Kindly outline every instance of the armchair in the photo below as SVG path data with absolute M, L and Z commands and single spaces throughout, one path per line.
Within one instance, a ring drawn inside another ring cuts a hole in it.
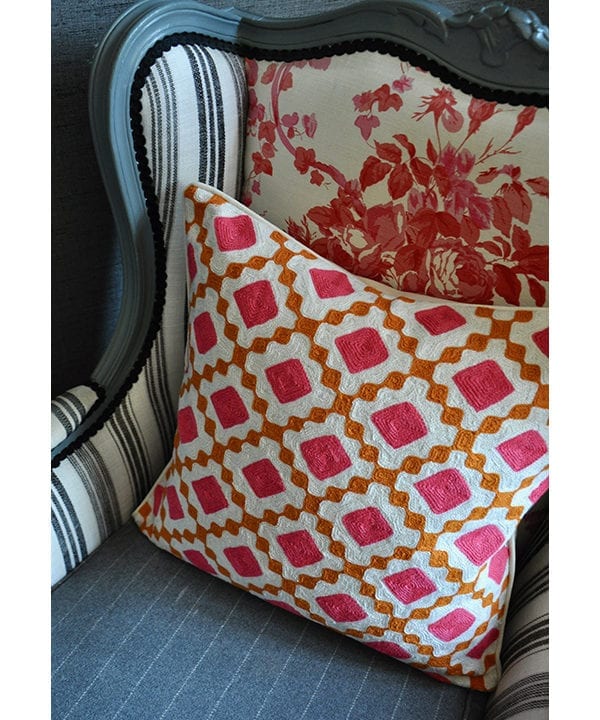
M 503 570 L 499 603 L 502 674 L 495 686 L 441 682 L 434 665 L 413 667 L 312 622 L 300 601 L 290 614 L 214 577 L 215 551 L 203 573 L 179 552 L 163 553 L 138 530 L 140 512 L 182 438 L 180 388 L 193 356 L 186 326 L 195 311 L 186 298 L 195 281 L 186 233 L 192 223 L 184 192 L 195 182 L 245 204 L 255 225 L 263 220 L 377 292 L 441 299 L 449 306 L 542 309 L 547 305 L 547 213 L 548 33 L 535 14 L 494 2 L 480 10 L 454 15 L 440 6 L 419 0 L 363 1 L 342 10 L 292 21 L 258 17 L 232 9 L 221 12 L 193 0 L 144 0 L 123 14 L 98 47 L 90 82 L 90 121 L 99 164 L 119 235 L 123 269 L 122 307 L 114 335 L 89 384 L 52 403 L 57 425 L 52 448 L 53 715 L 57 718 L 248 718 L 545 718 L 548 711 L 547 471 L 543 468 L 515 490 L 505 515 L 518 527 L 514 582 L 507 561 Z M 527 417 L 548 409 L 539 389 Z M 547 355 L 547 330 L 535 332 L 535 347 Z M 504 381 L 488 374 L 483 385 Z M 333 294 L 320 295 L 326 306 Z

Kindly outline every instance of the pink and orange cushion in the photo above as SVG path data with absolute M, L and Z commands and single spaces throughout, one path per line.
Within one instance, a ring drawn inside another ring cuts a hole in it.
M 134 516 L 140 528 L 155 544 L 204 570 L 280 606 L 339 631 L 442 679 L 481 690 L 493 689 L 499 678 L 498 655 L 513 573 L 513 540 L 519 520 L 548 485 L 547 310 L 455 304 L 400 292 L 354 276 L 319 256 L 251 211 L 213 188 L 195 184 L 185 191 L 189 281 L 189 330 L 185 371 L 180 393 L 177 431 L 171 461 Z

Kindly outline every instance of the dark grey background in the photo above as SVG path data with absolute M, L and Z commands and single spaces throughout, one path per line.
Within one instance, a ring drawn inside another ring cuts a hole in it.
M 134 0 L 51 0 L 51 92 L 52 152 L 51 156 L 52 202 L 51 227 L 52 249 L 51 310 L 51 392 L 53 396 L 89 379 L 111 335 L 118 312 L 121 287 L 120 258 L 115 242 L 111 214 L 97 167 L 88 123 L 87 106 L 88 79 L 95 48 L 110 26 L 125 9 L 134 4 Z M 232 6 L 262 14 L 287 17 L 312 14 L 351 4 L 354 0 L 239 0 L 204 0 L 206 4 L 220 8 Z M 511 5 L 535 11 L 543 22 L 549 23 L 548 0 L 513 0 Z M 437 0 L 440 4 L 457 11 L 489 4 L 467 0 Z

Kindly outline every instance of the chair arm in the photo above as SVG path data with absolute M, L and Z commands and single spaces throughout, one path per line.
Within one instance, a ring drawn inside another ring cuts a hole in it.
M 546 534 L 542 544 L 520 569 L 516 577 L 510 603 L 502 650 L 502 676 L 496 689 L 487 704 L 484 720 L 546 720 L 549 716 L 549 564 L 548 523 L 547 517 L 540 530 Z
M 77 428 L 102 397 L 102 391 L 98 386 L 84 385 L 78 385 L 59 395 L 51 401 L 51 449 L 53 450 L 62 442 Z

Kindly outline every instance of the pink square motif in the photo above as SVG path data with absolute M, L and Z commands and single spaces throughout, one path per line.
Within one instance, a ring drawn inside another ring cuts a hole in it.
M 498 364 L 493 360 L 486 360 L 478 364 L 462 370 L 455 374 L 453 378 L 460 392 L 471 406 L 477 411 L 483 410 L 502 400 L 513 392 L 514 388 Z
M 224 553 L 227 559 L 238 574 L 243 577 L 257 577 L 263 574 L 259 564 L 250 548 L 246 546 L 238 546 L 224 549 Z
M 333 435 L 319 437 L 303 442 L 300 446 L 300 451 L 306 462 L 311 473 L 319 480 L 323 480 L 336 475 L 351 466 L 351 461 L 338 438 Z
M 497 448 L 498 451 L 507 464 L 515 471 L 520 471 L 532 464 L 544 456 L 548 449 L 544 439 L 536 430 L 529 430 L 500 444 Z
M 490 561 L 488 569 L 488 574 L 491 579 L 499 585 L 500 585 L 504 578 L 509 558 L 509 551 L 507 546 L 505 545 L 493 555 Z
M 172 486 L 168 486 L 166 489 L 166 497 L 169 517 L 173 520 L 179 520 L 184 517 L 184 513 L 176 488 Z
M 488 524 L 475 530 L 471 531 L 460 536 L 455 542 L 456 547 L 476 566 L 480 566 L 499 550 L 506 541 L 504 535 L 498 527 L 492 524 Z
M 193 281 L 197 273 L 197 265 L 195 255 L 196 255 L 195 246 L 191 243 L 187 243 L 187 263 L 188 271 L 190 282 Z
M 533 340 L 540 350 L 542 352 L 549 358 L 549 328 L 545 329 L 537 332 L 532 335 Z
M 158 485 L 154 490 L 153 503 L 153 515 L 158 516 L 162 502 L 164 498 L 165 492 L 164 486 Z
M 285 490 L 285 486 L 279 473 L 271 461 L 265 458 L 250 464 L 243 468 L 242 471 L 251 488 L 257 497 L 263 498 L 278 494 Z
M 453 640 L 467 630 L 473 623 L 476 619 L 474 615 L 465 609 L 460 608 L 452 611 L 435 622 L 429 625 L 429 629 L 432 634 L 441 640 L 445 642 Z
M 217 480 L 214 476 L 207 476 L 207 477 L 193 481 L 192 487 L 204 512 L 208 515 L 219 511 L 229 506 L 228 502 Z
M 212 574 L 216 574 L 215 570 L 206 559 L 199 551 L 195 550 L 186 550 L 182 552 L 189 562 L 195 566 L 199 569 L 205 572 Z
M 180 441 L 183 443 L 188 443 L 195 439 L 198 435 L 197 427 L 193 409 L 188 406 L 181 408 L 178 412 L 178 430 Z
M 471 494 L 468 486 L 463 476 L 457 469 L 449 468 L 438 472 L 426 478 L 416 482 L 414 486 L 433 512 L 437 514 L 444 513 L 458 506 L 470 498 Z
M 410 568 L 384 578 L 384 582 L 393 594 L 401 601 L 406 604 L 413 602 L 429 595 L 436 590 L 436 586 L 424 572 L 418 568 Z
M 375 329 L 367 327 L 352 332 L 335 339 L 335 343 L 349 371 L 355 373 L 374 367 L 387 360 L 389 354 L 379 334 Z
M 210 398 L 220 423 L 224 429 L 245 423 L 250 418 L 247 409 L 238 393 L 233 387 L 229 386 L 212 394 Z
M 245 249 L 252 246 L 256 243 L 256 237 L 254 227 L 251 218 L 245 215 L 241 215 L 233 217 L 217 217 L 214 221 L 214 228 L 218 246 L 221 251 L 231 251 Z
M 284 534 L 278 536 L 277 540 L 289 561 L 296 568 L 304 567 L 318 562 L 322 560 L 323 556 L 319 549 L 312 539 L 309 533 L 305 529 Z
M 467 656 L 476 659 L 480 659 L 488 648 L 497 640 L 500 634 L 498 628 L 491 628 L 484 636 L 467 654 Z
M 418 411 L 412 403 L 404 402 L 387 407 L 372 414 L 371 419 L 385 440 L 392 448 L 397 449 L 417 440 L 427 435 L 427 427 Z
M 303 366 L 299 359 L 291 359 L 272 366 L 266 369 L 266 376 L 279 402 L 283 404 L 297 400 L 311 392 L 312 388 Z
M 387 538 L 393 534 L 393 530 L 377 507 L 369 507 L 350 512 L 343 516 L 342 521 L 347 530 L 354 540 L 362 547 L 378 542 Z
M 271 600 L 266 600 L 271 604 L 282 609 L 283 609 L 296 615 L 300 615 L 297 609 L 290 605 L 290 604 L 283 601 Z
M 197 348 L 200 353 L 205 354 L 217 344 L 217 334 L 209 312 L 203 312 L 194 319 L 193 325 Z
M 398 659 L 407 659 L 411 657 L 410 653 L 397 644 L 390 641 L 372 641 L 364 644 L 382 653 Z
M 310 269 L 310 273 L 313 285 L 319 297 L 323 299 L 349 295 L 355 291 L 348 278 L 346 273 L 337 270 L 317 269 Z
M 530 493 L 529 498 L 532 504 L 535 504 L 549 488 L 549 477 L 546 477 L 537 488 L 536 488 Z
M 275 318 L 278 313 L 278 306 L 269 280 L 259 280 L 234 291 L 233 295 L 244 323 L 248 329 L 265 323 Z
M 466 319 L 454 309 L 448 306 L 440 306 L 430 309 L 418 311 L 414 314 L 416 319 L 430 334 L 435 336 L 440 335 L 460 327 L 466 323 Z
M 316 597 L 316 601 L 327 615 L 337 622 L 351 622 L 364 619 L 367 615 L 363 609 L 350 595 L 344 594 L 336 594 L 332 595 Z

